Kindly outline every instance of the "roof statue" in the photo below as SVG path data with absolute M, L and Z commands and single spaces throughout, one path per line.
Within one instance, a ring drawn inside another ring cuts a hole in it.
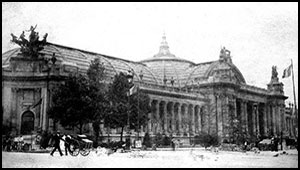
M 34 32 L 37 26 L 36 24 L 35 27 L 31 26 L 29 30 L 26 30 L 26 32 L 30 32 L 29 38 L 29 42 L 25 37 L 25 32 L 24 30 L 18 39 L 14 34 L 11 33 L 12 38 L 11 42 L 18 44 L 21 48 L 21 51 L 25 56 L 36 57 L 38 56 L 39 51 L 43 50 L 44 47 L 42 46 L 45 46 L 47 37 L 48 36 L 47 32 L 43 37 L 43 41 L 39 41 L 39 34 L 38 32 Z
M 272 79 L 277 78 L 278 75 L 277 68 L 276 66 L 272 66 Z
M 272 70 L 271 83 L 278 83 L 279 82 L 277 68 L 276 66 L 272 66 Z
M 220 52 L 220 57 L 225 57 L 230 56 L 230 52 L 231 53 L 229 50 L 224 47 L 223 47 Z
M 231 53 L 229 50 L 224 47 L 222 49 L 221 47 L 220 56 L 220 61 L 224 61 L 230 63 L 232 63 L 231 57 L 230 53 Z

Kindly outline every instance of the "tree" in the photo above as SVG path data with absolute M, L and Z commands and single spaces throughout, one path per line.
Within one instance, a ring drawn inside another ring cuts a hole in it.
M 72 127 L 77 127 L 82 134 L 82 129 L 84 124 L 89 123 L 93 118 L 94 109 L 93 106 L 92 99 L 90 95 L 89 81 L 86 77 L 80 74 L 71 74 L 65 81 L 65 82 L 56 87 L 53 91 L 52 102 L 52 106 L 48 112 L 49 116 L 54 119 L 55 122 L 59 122 L 63 127 L 71 126 Z
M 130 86 L 125 74 L 121 72 L 120 73 L 115 75 L 113 82 L 109 85 L 107 95 L 106 95 L 108 99 L 110 104 L 108 108 L 104 119 L 104 123 L 106 127 L 114 128 L 121 127 L 121 141 L 122 139 L 124 127 L 127 125 L 127 118 L 128 112 L 130 108 L 128 100 L 127 92 L 128 92 Z
M 117 128 L 117 127 L 121 128 L 121 135 L 120 140 L 122 141 L 123 134 L 124 128 L 128 123 L 128 118 L 130 123 L 129 128 L 132 129 L 139 129 L 138 124 L 141 126 L 146 124 L 148 120 L 147 116 L 150 111 L 150 105 L 149 107 L 150 98 L 145 93 L 141 92 L 133 94 L 128 96 L 129 89 L 134 85 L 129 83 L 127 78 L 124 73 L 120 72 L 119 74 L 116 74 L 113 81 L 109 86 L 107 94 L 108 99 L 110 102 L 110 106 L 104 120 L 106 126 L 113 128 Z
M 52 98 L 52 106 L 49 110 L 49 116 L 54 119 L 54 122 L 58 122 L 64 127 L 68 126 L 77 127 L 82 134 L 83 124 L 89 123 L 93 123 L 93 127 L 95 132 L 96 140 L 98 139 L 100 128 L 101 119 L 105 118 L 104 117 L 104 112 L 106 109 L 108 101 L 105 98 L 105 90 L 107 89 L 103 80 L 106 78 L 105 73 L 105 69 L 103 65 L 98 58 L 92 61 L 86 75 L 78 74 L 71 74 L 66 78 L 65 82 L 61 84 L 57 87 L 54 90 Z
M 97 59 L 92 60 L 89 68 L 87 71 L 87 75 L 89 80 L 90 90 L 90 94 L 92 99 L 92 105 L 94 112 L 92 122 L 94 132 L 96 139 L 96 141 L 98 141 L 99 133 L 101 132 L 100 125 L 101 124 L 104 117 L 105 112 L 107 109 L 109 102 L 105 99 L 105 94 L 107 90 L 107 86 L 104 81 L 107 77 L 105 73 L 105 68 L 103 64 L 98 57 Z
M 149 96 L 139 89 L 137 90 L 139 91 L 131 96 L 130 97 L 130 112 L 129 110 L 130 118 L 130 127 L 131 129 L 135 129 L 138 131 L 140 130 L 141 126 L 146 126 L 149 120 L 148 115 L 151 111 L 151 108 L 149 104 L 150 103 L 150 99 Z

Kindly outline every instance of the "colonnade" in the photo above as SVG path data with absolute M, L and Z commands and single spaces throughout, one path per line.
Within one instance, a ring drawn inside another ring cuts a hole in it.
M 240 105 L 235 107 L 239 108 L 236 112 L 237 116 L 239 116 L 241 123 L 242 121 L 242 126 L 245 130 L 250 136 L 259 136 L 276 135 L 280 135 L 282 131 L 286 130 L 285 129 L 284 111 L 284 105 L 271 103 L 255 102 L 247 100 L 240 99 L 236 99 L 236 105 Z
M 209 122 L 207 119 L 207 114 L 213 114 L 208 112 L 208 103 L 187 102 L 166 100 L 162 99 L 154 99 L 152 98 L 150 102 L 151 109 L 151 113 L 149 113 L 148 131 L 152 134 L 162 133 L 182 136 L 192 136 L 203 131 L 207 132 Z M 286 127 L 281 105 L 270 103 L 256 102 L 240 99 L 234 99 L 234 112 L 241 122 L 244 130 L 251 136 L 256 136 L 279 135 Z M 219 128 L 229 120 L 224 117 L 218 117 L 220 114 L 218 112 L 216 130 L 218 131 L 218 126 L 220 132 L 217 133 L 224 136 L 224 128 Z M 218 101 L 216 112 L 223 111 L 222 102 Z M 226 112 L 221 114 L 226 116 Z
M 153 134 L 162 133 L 167 134 L 188 136 L 198 134 L 204 128 L 205 124 L 205 115 L 207 112 L 206 106 L 204 104 L 190 103 L 185 103 L 178 101 L 171 101 L 155 99 L 152 99 L 150 103 L 151 109 L 151 113 L 149 114 L 148 131 Z

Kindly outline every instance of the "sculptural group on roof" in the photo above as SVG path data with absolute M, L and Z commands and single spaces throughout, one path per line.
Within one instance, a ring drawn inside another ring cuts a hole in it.
M 39 33 L 35 31 L 35 30 L 37 26 L 36 24 L 35 27 L 31 26 L 29 30 L 26 31 L 26 32 L 30 32 L 29 39 L 28 41 L 25 37 L 25 32 L 24 30 L 19 37 L 19 38 L 12 33 L 11 34 L 12 38 L 11 42 L 18 44 L 21 48 L 21 52 L 27 56 L 37 57 L 38 56 L 38 52 L 42 50 L 44 48 L 48 34 L 46 33 L 41 41 L 39 41 Z

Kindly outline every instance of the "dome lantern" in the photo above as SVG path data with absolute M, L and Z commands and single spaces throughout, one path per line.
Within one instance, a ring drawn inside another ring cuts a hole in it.
M 167 56 L 174 57 L 176 56 L 170 53 L 168 43 L 167 44 L 165 33 L 164 33 L 162 37 L 162 41 L 160 46 L 158 54 L 154 55 L 154 57 L 158 57 Z

